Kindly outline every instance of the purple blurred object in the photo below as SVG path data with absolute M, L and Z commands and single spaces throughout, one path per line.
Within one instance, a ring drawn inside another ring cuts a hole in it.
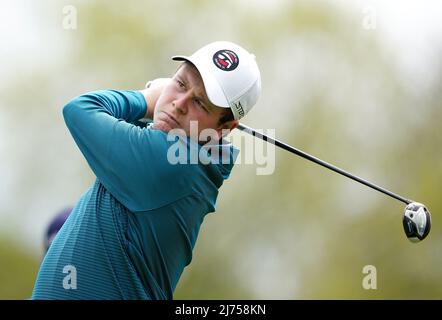
M 63 225 L 69 216 L 73 208 L 72 207 L 68 207 L 58 212 L 54 218 L 51 221 L 46 231 L 45 238 L 45 247 L 46 251 L 48 250 L 52 242 L 56 235 Z

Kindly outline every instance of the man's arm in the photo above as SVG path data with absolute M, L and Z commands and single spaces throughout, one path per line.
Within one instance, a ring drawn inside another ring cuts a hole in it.
M 146 104 L 143 95 L 137 91 L 127 91 L 104 90 L 84 94 L 72 100 L 63 109 L 63 113 L 66 124 L 76 143 L 96 176 L 109 192 L 131 211 L 143 211 L 168 202 L 171 198 L 175 199 L 189 193 L 188 180 L 179 178 L 185 175 L 185 170 L 190 170 L 191 166 L 179 166 L 170 164 L 167 157 L 169 146 L 175 142 L 168 141 L 165 133 L 158 130 L 148 130 L 140 128 L 130 123 L 143 117 L 146 113 Z M 179 191 L 169 196 L 167 190 L 168 183 L 158 183 L 158 181 L 168 181 L 172 178 Z
M 150 81 L 146 84 L 146 88 L 138 92 L 142 93 L 146 101 L 147 107 L 146 113 L 144 118 L 153 119 L 154 110 L 158 99 L 160 96 L 165 85 L 166 85 L 172 80 L 169 78 L 160 78 Z

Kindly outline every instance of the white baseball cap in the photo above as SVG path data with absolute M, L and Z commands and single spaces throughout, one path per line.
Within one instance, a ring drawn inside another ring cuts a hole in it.
M 215 41 L 201 48 L 190 56 L 173 56 L 172 59 L 178 61 L 188 61 L 194 65 L 198 70 L 202 78 L 208 98 L 214 105 L 225 108 L 231 108 L 234 118 L 238 120 L 247 114 L 257 102 L 261 92 L 261 81 L 260 72 L 254 55 L 250 53 L 240 46 L 231 42 L 225 41 Z

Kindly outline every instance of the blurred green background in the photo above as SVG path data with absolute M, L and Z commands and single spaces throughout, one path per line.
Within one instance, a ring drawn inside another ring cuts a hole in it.
M 213 40 L 229 40 L 239 43 L 256 55 L 262 73 L 263 93 L 260 102 L 244 120 L 244 124 L 263 129 L 274 129 L 278 138 L 307 152 L 407 197 L 425 203 L 432 213 L 433 227 L 429 237 L 420 244 L 411 244 L 404 235 L 401 221 L 404 205 L 370 189 L 281 150 L 276 150 L 275 169 L 271 175 L 257 175 L 258 164 L 238 164 L 221 190 L 216 213 L 207 216 L 200 232 L 191 265 L 186 268 L 175 293 L 175 299 L 442 299 L 441 213 L 442 209 L 442 132 L 439 126 L 442 119 L 442 42 L 441 5 L 436 1 L 306 1 L 233 1 L 172 0 L 162 1 L 54 1 L 1 0 L 0 9 L 0 299 L 25 299 L 30 296 L 43 252 L 43 236 L 48 223 L 59 210 L 74 203 L 93 181 L 94 177 L 64 126 L 60 108 L 71 98 L 84 92 L 107 88 L 122 89 L 141 89 L 147 80 L 172 75 L 178 65 L 169 58 L 175 54 L 189 54 Z M 374 265 L 377 271 L 377 290 L 365 290 L 362 285 L 365 265 Z

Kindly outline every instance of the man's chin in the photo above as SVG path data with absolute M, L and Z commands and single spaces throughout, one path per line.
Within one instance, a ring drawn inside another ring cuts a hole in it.
M 163 131 L 167 133 L 171 130 L 173 129 L 169 124 L 162 122 L 159 122 L 152 124 L 151 128 L 157 130 Z

